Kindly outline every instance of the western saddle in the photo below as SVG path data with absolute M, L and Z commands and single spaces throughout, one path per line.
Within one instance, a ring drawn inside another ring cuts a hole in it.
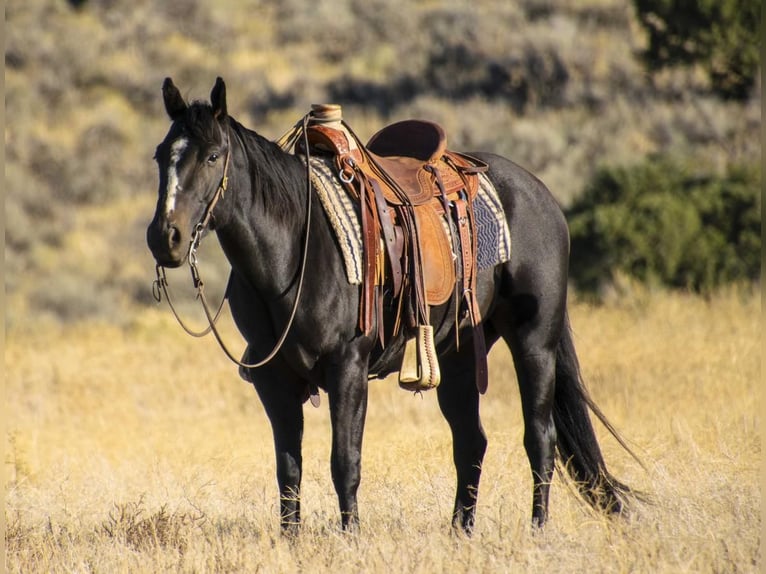
M 477 243 L 472 204 L 479 187 L 479 173 L 487 170 L 487 165 L 479 160 L 447 149 L 446 133 L 438 124 L 420 120 L 401 121 L 383 128 L 364 145 L 343 120 L 340 105 L 313 105 L 303 133 L 292 133 L 296 153 L 304 153 L 306 143 L 310 154 L 330 156 L 344 187 L 359 204 L 362 232 L 362 295 L 360 299 L 359 326 L 364 333 L 376 335 L 385 347 L 383 320 L 383 288 L 389 288 L 397 310 L 391 336 L 403 329 L 406 337 L 404 358 L 399 376 L 400 387 L 415 391 L 437 387 L 441 378 L 429 316 L 429 305 L 441 305 L 454 296 L 457 338 L 461 310 L 466 313 L 472 323 L 477 386 L 482 394 L 487 388 L 486 350 L 476 292 L 476 265 Z M 288 133 L 279 142 L 285 148 Z M 392 279 L 386 284 L 386 274 Z

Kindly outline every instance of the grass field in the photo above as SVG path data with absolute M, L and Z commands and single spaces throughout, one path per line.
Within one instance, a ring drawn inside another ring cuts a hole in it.
M 552 490 L 552 520 L 541 533 L 529 528 L 531 479 L 522 443 L 521 415 L 512 361 L 504 348 L 492 350 L 490 387 L 481 407 L 489 440 L 474 538 L 457 537 L 449 528 L 454 482 L 448 429 L 438 411 L 435 393 L 413 396 L 399 389 L 393 380 L 375 382 L 371 388 L 360 497 L 363 527 L 356 537 L 341 533 L 329 468 L 330 437 L 326 395 L 319 410 L 306 406 L 303 495 L 304 528 L 298 541 L 280 537 L 271 433 L 259 401 L 210 339 L 199 341 L 185 337 L 164 308 L 144 310 L 124 327 L 91 324 L 6 334 L 6 555 L 8 572 L 557 572 L 758 572 L 762 564 L 760 499 L 761 333 L 760 293 L 733 291 L 708 300 L 679 294 L 635 292 L 603 307 L 574 302 L 571 312 L 581 363 L 592 394 L 645 463 L 645 471 L 598 427 L 606 457 L 615 475 L 650 494 L 654 503 L 637 506 L 628 518 L 606 519 L 589 511 L 558 476 Z

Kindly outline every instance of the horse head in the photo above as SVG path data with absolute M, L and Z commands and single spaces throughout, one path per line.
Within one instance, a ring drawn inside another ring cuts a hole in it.
M 162 89 L 164 105 L 172 123 L 166 136 L 156 149 L 155 158 L 159 171 L 158 201 L 153 219 L 147 229 L 147 244 L 158 264 L 167 267 L 178 267 L 186 260 L 192 240 L 207 227 L 212 218 L 213 207 L 225 188 L 229 157 L 229 142 L 227 126 L 226 91 L 224 81 L 219 76 L 212 90 L 210 104 L 198 102 L 187 104 L 170 78 L 165 79 Z

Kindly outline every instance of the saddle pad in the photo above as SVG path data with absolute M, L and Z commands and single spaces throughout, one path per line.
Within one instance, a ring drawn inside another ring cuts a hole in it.
M 501 202 L 493 185 L 485 173 L 479 173 L 479 189 L 473 202 L 474 216 L 478 241 L 477 250 L 477 269 L 484 269 L 491 268 L 510 259 L 511 251 L 511 240 L 510 233 Z
M 358 285 L 362 284 L 362 237 L 359 207 L 342 186 L 336 175 L 332 159 L 320 156 L 311 156 L 311 182 L 329 219 L 342 253 L 348 280 L 350 284 Z M 298 156 L 305 162 L 306 156 Z
M 346 191 L 338 179 L 332 158 L 323 156 L 311 156 L 311 176 L 312 184 L 329 219 L 339 245 L 343 258 L 349 283 L 357 285 L 362 283 L 362 237 L 359 207 Z M 499 198 L 494 187 L 485 174 L 479 173 L 479 189 L 473 202 L 475 222 L 478 234 L 477 265 L 479 269 L 491 268 L 510 259 L 511 249 L 510 233 Z M 306 156 L 299 156 L 304 162 Z

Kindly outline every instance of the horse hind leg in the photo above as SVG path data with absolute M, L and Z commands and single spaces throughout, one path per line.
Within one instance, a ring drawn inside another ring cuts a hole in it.
M 556 322 L 556 305 L 542 304 L 539 298 L 532 299 L 528 294 L 509 298 L 500 302 L 492 318 L 492 324 L 502 336 L 512 353 L 518 379 L 524 424 L 524 445 L 529 461 L 533 479 L 532 520 L 534 525 L 541 526 L 547 521 L 550 487 L 555 468 L 557 433 L 554 417 L 556 350 L 560 320 Z
M 627 450 L 626 445 L 590 398 L 582 383 L 566 312 L 562 310 L 555 321 L 551 317 L 534 319 L 529 326 L 506 329 L 504 336 L 512 351 L 518 376 L 525 427 L 524 443 L 533 473 L 533 498 L 532 523 L 541 527 L 548 519 L 548 500 L 557 454 L 586 500 L 595 508 L 616 514 L 622 510 L 622 501 L 632 493 L 631 489 L 614 478 L 607 470 L 589 415 L 590 409 Z
M 441 359 L 443 379 L 437 390 L 439 406 L 451 429 L 453 441 L 453 458 L 457 475 L 457 484 L 452 523 L 454 528 L 460 528 L 470 537 L 474 528 L 477 498 L 483 460 L 487 445 L 487 439 L 481 424 L 479 413 L 479 395 L 475 382 L 474 361 L 470 342 L 461 344 L 461 350 Z
M 552 352 L 546 350 L 533 355 L 524 355 L 516 359 L 521 389 L 521 406 L 524 417 L 524 445 L 532 472 L 533 487 L 532 494 L 532 523 L 537 526 L 542 526 L 548 518 L 548 501 L 556 457 L 556 426 L 553 419 L 553 407 L 555 356 Z
M 514 353 L 520 388 L 522 410 L 525 424 L 524 445 L 530 464 L 533 480 L 532 523 L 537 526 L 541 526 L 547 521 L 550 486 L 554 474 L 557 434 L 553 413 L 555 386 L 555 351 L 548 349 L 541 349 L 533 353 L 521 351 Z

